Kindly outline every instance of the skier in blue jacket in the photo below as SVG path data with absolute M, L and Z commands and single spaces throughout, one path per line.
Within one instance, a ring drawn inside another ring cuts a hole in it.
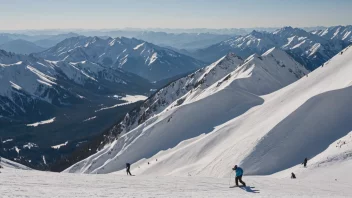
M 242 181 L 243 171 L 244 170 L 236 165 L 235 166 L 232 170 L 235 170 L 236 171 L 236 175 L 235 179 L 236 183 L 236 186 L 238 186 L 238 181 L 240 181 L 240 183 L 244 186 L 246 186 L 245 182 Z

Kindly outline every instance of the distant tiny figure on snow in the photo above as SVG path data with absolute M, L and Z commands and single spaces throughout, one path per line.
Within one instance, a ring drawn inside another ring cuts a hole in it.
M 128 163 L 126 163 L 126 169 L 127 175 L 133 176 L 132 175 L 130 171 L 130 166 L 132 166 Z
M 291 179 L 296 179 L 296 177 L 294 173 L 292 171 L 291 175 Z
M 305 158 L 303 163 L 302 163 L 304 166 L 306 168 L 308 160 L 308 158 Z
M 245 182 L 242 181 L 243 171 L 244 170 L 236 165 L 235 166 L 232 170 L 235 170 L 236 174 L 235 181 L 236 182 L 236 186 L 238 186 L 238 181 L 244 186 L 246 186 Z
M 158 161 L 157 158 L 156 161 Z
M 150 163 L 151 162 L 148 162 L 148 166 Z

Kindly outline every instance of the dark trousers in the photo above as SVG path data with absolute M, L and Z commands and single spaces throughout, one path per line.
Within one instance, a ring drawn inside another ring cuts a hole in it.
M 236 186 L 238 186 L 238 180 L 243 186 L 247 186 L 246 185 L 242 180 L 242 176 L 236 176 L 235 180 L 236 182 Z
M 132 175 L 130 171 L 130 168 L 128 168 L 127 170 L 126 168 L 127 175 Z

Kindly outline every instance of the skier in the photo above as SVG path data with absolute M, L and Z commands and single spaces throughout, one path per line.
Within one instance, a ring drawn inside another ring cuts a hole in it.
M 236 165 L 235 166 L 232 170 L 235 170 L 236 172 L 235 183 L 236 181 L 236 186 L 238 186 L 238 181 L 240 181 L 240 183 L 244 186 L 246 186 L 245 182 L 242 181 L 243 171 L 244 170 Z
M 133 176 L 132 175 L 130 171 L 130 166 L 132 166 L 128 163 L 126 163 L 126 169 L 127 175 Z
M 296 179 L 296 177 L 294 173 L 292 171 L 291 175 L 291 179 Z
M 304 166 L 306 168 L 308 160 L 309 159 L 305 158 L 303 163 L 302 163 Z

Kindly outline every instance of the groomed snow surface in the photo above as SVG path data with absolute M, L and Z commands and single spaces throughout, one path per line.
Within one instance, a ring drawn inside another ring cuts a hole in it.
M 0 186 L 1 197 L 35 197 L 41 198 L 56 197 L 75 198 L 122 197 L 120 198 L 136 197 L 140 198 L 149 197 L 198 197 L 202 198 L 207 197 L 216 198 L 227 197 L 350 197 L 352 193 L 352 187 L 351 179 L 348 183 L 339 179 L 351 177 L 351 175 L 339 176 L 337 178 L 335 173 L 342 173 L 340 170 L 350 169 L 352 165 L 351 160 L 349 163 L 339 164 L 335 166 L 326 168 L 312 169 L 312 170 L 301 168 L 305 173 L 297 174 L 297 179 L 293 180 L 288 178 L 277 178 L 274 176 L 248 176 L 243 178 L 249 187 L 243 188 L 229 188 L 229 178 L 192 177 L 152 176 L 140 176 L 130 177 L 123 174 L 107 174 L 103 175 L 95 174 L 75 174 L 17 170 L 8 168 L 1 169 Z

